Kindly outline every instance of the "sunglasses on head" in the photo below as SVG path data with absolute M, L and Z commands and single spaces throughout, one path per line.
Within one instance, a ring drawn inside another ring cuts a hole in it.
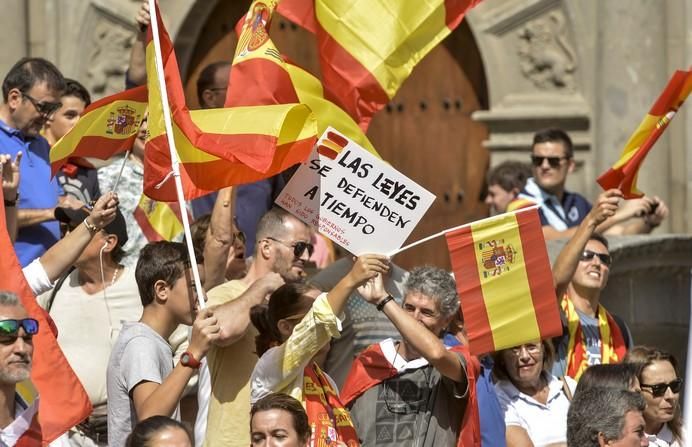
M 62 102 L 40 102 L 28 94 L 21 91 L 22 96 L 28 99 L 33 105 L 39 114 L 49 117 L 62 107 Z
M 668 388 L 671 388 L 672 393 L 676 394 L 680 392 L 682 388 L 683 381 L 680 377 L 668 383 L 648 384 L 640 384 L 640 387 L 643 391 L 645 388 L 649 390 L 653 397 L 660 397 L 664 396 Z
M 17 336 L 20 327 L 24 329 L 25 333 L 30 336 L 35 335 L 38 331 L 39 327 L 38 320 L 31 318 L 19 319 L 21 320 L 11 319 L 0 320 L 0 336 Z
M 300 258 L 307 249 L 309 257 L 313 256 L 314 250 L 314 246 L 310 243 L 301 241 L 290 244 L 281 240 L 271 237 L 267 237 L 267 239 L 277 242 L 289 248 L 293 248 L 293 253 L 296 258 Z
M 601 263 L 607 266 L 610 266 L 612 262 L 612 257 L 608 254 L 604 253 L 600 253 L 594 252 L 590 250 L 584 250 L 580 256 L 579 261 L 588 261 L 592 260 L 594 256 L 598 257 Z
M 531 158 L 532 164 L 536 167 L 543 165 L 544 160 L 548 160 L 550 167 L 555 168 L 560 166 L 562 160 L 570 158 L 565 156 L 561 157 L 555 156 L 542 156 L 532 155 Z

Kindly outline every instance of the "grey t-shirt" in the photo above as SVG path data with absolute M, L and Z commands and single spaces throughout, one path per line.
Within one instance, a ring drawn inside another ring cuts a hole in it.
M 369 389 L 354 402 L 350 410 L 353 421 L 363 447 L 375 446 L 384 447 L 418 446 L 423 447 L 456 447 L 467 400 L 463 398 L 465 390 L 460 390 L 458 384 L 442 375 L 429 364 L 416 369 L 408 370 Z
M 124 323 L 120 334 L 112 350 L 107 371 L 108 419 L 108 445 L 112 447 L 120 447 L 124 446 L 126 439 L 137 422 L 136 414 L 130 392 L 139 384 L 146 381 L 160 384 L 171 372 L 173 368 L 173 350 L 167 341 L 146 324 L 140 322 Z M 171 416 L 179 421 L 179 407 Z

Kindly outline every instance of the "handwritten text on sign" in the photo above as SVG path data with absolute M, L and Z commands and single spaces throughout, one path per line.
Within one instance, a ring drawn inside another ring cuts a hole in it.
M 358 255 L 369 252 L 386 253 L 400 248 L 435 199 L 435 196 L 384 162 L 330 127 L 321 137 L 308 160 L 302 164 L 277 199 L 276 203 L 354 254 Z

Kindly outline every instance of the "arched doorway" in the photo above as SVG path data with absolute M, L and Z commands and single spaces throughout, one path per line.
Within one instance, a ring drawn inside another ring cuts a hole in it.
M 487 109 L 488 97 L 482 61 L 472 33 L 467 24 L 464 22 L 420 63 L 385 110 L 376 115 L 368 131 L 368 136 L 384 159 L 435 194 L 438 198 L 410 238 L 409 242 L 439 231 L 487 216 L 487 209 L 481 199 L 489 157 L 482 143 L 488 136 L 485 126 L 470 119 L 475 110 Z M 235 2 L 225 2 L 218 4 L 210 15 L 197 42 L 189 66 L 186 93 L 189 106 L 197 105 L 195 86 L 198 74 L 206 64 L 220 60 L 230 60 L 235 49 L 236 39 L 233 27 L 247 10 L 250 0 Z M 277 15 L 274 19 L 271 34 L 279 50 L 300 65 L 317 74 L 319 70 L 316 45 L 311 35 Z M 399 255 L 394 261 L 406 268 L 427 263 L 449 268 L 449 260 L 444 239 L 440 238 Z

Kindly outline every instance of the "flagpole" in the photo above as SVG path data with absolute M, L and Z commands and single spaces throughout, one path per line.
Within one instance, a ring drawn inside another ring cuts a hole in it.
M 187 248 L 192 270 L 200 310 L 206 307 L 203 290 L 193 246 L 189 220 L 186 210 L 186 206 L 180 174 L 180 162 L 175 144 L 168 100 L 164 69 L 160 45 L 157 13 L 156 9 L 155 0 L 148 0 L 149 2 L 152 32 L 155 55 L 155 62 L 158 80 L 162 101 L 164 122 L 172 164 L 172 170 L 175 183 Z
M 119 183 L 121 179 L 124 168 L 131 152 L 131 150 L 127 150 L 125 154 L 122 164 L 117 177 L 114 185 L 111 192 L 116 193 Z
M 454 227 L 446 229 L 432 235 L 426 237 L 396 250 L 392 251 L 387 254 L 390 258 L 402 252 L 436 238 L 444 235 L 449 232 L 458 230 L 484 221 L 496 219 L 507 214 L 517 214 L 538 208 L 540 205 L 534 205 L 529 207 L 519 209 L 510 213 L 506 213 L 480 220 L 468 223 Z

